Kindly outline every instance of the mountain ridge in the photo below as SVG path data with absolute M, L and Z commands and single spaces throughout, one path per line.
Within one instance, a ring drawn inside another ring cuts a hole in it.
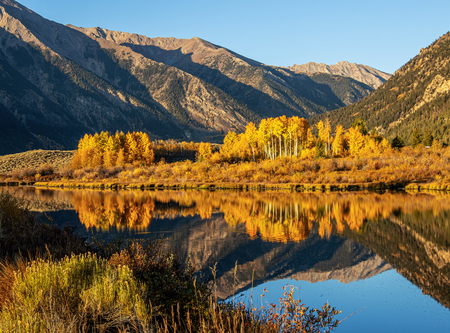
M 48 20 L 12 0 L 0 0 L 0 80 L 0 115 L 5 121 L 0 128 L 0 155 L 32 149 L 74 149 L 78 141 L 85 133 L 126 131 L 145 131 L 153 139 L 169 139 L 220 142 L 228 131 L 242 132 L 250 121 L 257 123 L 263 118 L 283 115 L 308 117 L 354 103 L 372 91 L 371 87 L 350 78 L 326 74 L 316 75 L 297 74 L 285 68 L 268 66 L 196 37 L 191 39 L 155 38 L 98 28 L 81 28 Z
M 382 84 L 393 75 L 378 70 L 366 65 L 351 63 L 347 61 L 342 61 L 332 65 L 328 65 L 321 63 L 310 62 L 305 64 L 299 65 L 295 64 L 287 68 L 297 73 L 307 73 L 311 74 L 316 73 L 325 73 L 350 77 L 356 80 L 371 86 L 375 89 L 382 85 Z

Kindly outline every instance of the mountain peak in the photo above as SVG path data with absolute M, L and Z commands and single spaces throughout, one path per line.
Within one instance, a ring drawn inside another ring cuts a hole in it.
M 308 74 L 321 73 L 325 73 L 333 75 L 339 75 L 349 77 L 375 88 L 380 86 L 388 79 L 392 76 L 392 75 L 373 68 L 369 66 L 352 63 L 345 61 L 341 61 L 334 65 L 329 65 L 322 63 L 309 62 L 305 64 L 301 65 L 294 64 L 293 66 L 287 68 L 297 73 L 304 73 Z

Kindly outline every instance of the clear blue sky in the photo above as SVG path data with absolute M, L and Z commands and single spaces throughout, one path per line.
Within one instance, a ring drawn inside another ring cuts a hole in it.
M 383 71 L 392 73 L 418 54 L 421 47 L 425 47 L 450 30 L 450 0 L 409 1 L 383 0 L 363 1 L 341 0 L 280 0 L 276 1 L 260 0 L 229 0 L 225 1 L 211 0 L 80 0 L 74 1 L 52 0 L 19 0 L 18 2 L 48 19 L 61 23 L 84 27 L 98 26 L 108 29 L 141 34 L 150 37 L 201 38 L 268 65 L 285 66 L 314 62 L 333 64 L 343 60 L 368 65 Z

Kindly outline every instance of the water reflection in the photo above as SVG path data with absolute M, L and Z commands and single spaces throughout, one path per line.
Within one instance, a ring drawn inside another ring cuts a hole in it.
M 73 206 L 80 216 L 80 221 L 88 228 L 94 227 L 106 230 L 112 226 L 124 229 L 144 230 L 149 227 L 152 218 L 172 219 L 178 217 L 199 216 L 203 219 L 211 218 L 213 212 L 222 212 L 229 226 L 245 225 L 246 231 L 251 238 L 259 237 L 266 241 L 277 242 L 301 241 L 307 238 L 315 224 L 321 237 L 327 238 L 332 234 L 342 234 L 347 230 L 360 233 L 364 233 L 367 222 L 390 218 L 400 218 L 427 239 L 431 240 L 439 245 L 448 247 L 450 243 L 449 223 L 450 205 L 450 196 L 445 194 L 367 193 L 316 193 L 218 192 L 192 191 L 175 192 L 169 191 L 132 191 L 54 190 L 27 188 L 9 188 L 17 195 L 33 200 L 33 208 L 37 210 L 59 210 L 64 206 L 68 207 Z
M 401 274 L 446 307 L 450 308 L 450 198 L 447 194 L 367 193 L 301 193 L 172 191 L 140 191 L 48 190 L 29 188 L 10 188 L 15 194 L 31 199 L 33 208 L 42 211 L 74 209 L 85 228 L 105 232 L 121 232 L 130 231 L 143 237 L 157 237 L 164 233 L 168 238 L 168 246 L 177 248 L 182 256 L 192 261 L 199 271 L 206 271 L 219 261 L 217 279 L 219 297 L 226 298 L 232 293 L 247 289 L 252 282 L 256 285 L 269 280 L 289 278 L 314 282 L 335 279 L 345 282 L 368 278 L 393 267 Z

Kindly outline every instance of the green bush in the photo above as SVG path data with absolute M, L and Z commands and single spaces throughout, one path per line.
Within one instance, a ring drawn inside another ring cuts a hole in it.
M 211 292 L 205 283 L 199 282 L 193 275 L 194 271 L 193 267 L 186 267 L 176 255 L 172 253 L 164 253 L 161 248 L 162 241 L 144 244 L 140 242 L 133 242 L 125 246 L 123 250 L 113 253 L 108 262 L 118 268 L 124 265 L 128 265 L 132 270 L 137 279 L 143 283 L 146 291 L 145 298 L 146 302 L 155 305 L 157 309 L 157 314 L 160 319 L 170 315 L 175 308 L 181 318 L 187 318 L 187 313 L 190 312 L 190 320 L 196 324 L 200 324 L 201 318 L 207 315 L 208 311 Z

